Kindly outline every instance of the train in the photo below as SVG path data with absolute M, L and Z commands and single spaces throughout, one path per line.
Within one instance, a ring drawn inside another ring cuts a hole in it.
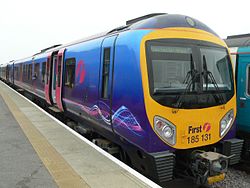
M 244 145 L 242 153 L 242 159 L 250 161 L 250 119 L 249 115 L 250 107 L 250 34 L 244 34 L 238 35 L 228 36 L 225 41 L 230 49 L 231 50 L 232 62 L 234 66 L 235 74 L 235 79 L 237 83 L 237 116 L 236 120 L 237 128 L 237 137 L 238 137 L 244 140 Z
M 188 16 L 175 14 L 155 13 L 128 20 L 124 26 L 118 27 L 110 31 L 64 45 L 56 45 L 42 50 L 38 53 L 26 58 L 12 61 L 0 67 L 0 73 L 1 79 L 38 102 L 45 108 L 49 109 L 65 119 L 69 125 L 86 136 L 98 145 L 113 154 L 119 154 L 121 159 L 143 174 L 162 186 L 166 186 L 169 182 L 178 178 L 188 177 L 198 184 L 211 184 L 224 179 L 229 165 L 236 164 L 240 161 L 243 139 L 235 138 L 236 128 L 234 121 L 236 116 L 236 90 L 231 60 L 227 46 L 223 40 L 211 29 L 203 23 Z

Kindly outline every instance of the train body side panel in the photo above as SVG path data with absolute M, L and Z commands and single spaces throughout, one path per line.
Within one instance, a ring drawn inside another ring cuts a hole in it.
M 65 110 L 85 119 L 92 120 L 97 123 L 100 119 L 98 111 L 98 97 L 99 79 L 99 75 L 101 52 L 101 45 L 103 38 L 99 38 L 94 40 L 88 41 L 68 47 L 65 52 L 64 59 L 64 69 L 62 97 L 63 103 Z M 70 83 L 71 77 L 73 74 L 73 83 Z
M 32 84 L 34 89 L 34 93 L 40 97 L 44 99 L 45 99 L 44 87 L 45 85 L 45 71 L 47 58 L 44 54 L 43 56 L 37 57 L 35 57 L 33 65 L 33 73 Z
M 20 70 L 22 67 L 22 63 L 18 62 L 15 62 L 14 65 L 14 84 L 18 86 L 20 86 L 22 77 L 22 71 Z
M 171 148 L 162 142 L 156 135 L 151 128 L 146 115 L 144 102 L 140 69 L 140 43 L 143 36 L 151 31 L 149 30 L 139 30 L 137 31 L 120 33 L 115 43 L 114 58 L 113 80 L 109 83 L 113 83 L 112 102 L 112 109 L 110 109 L 110 103 L 100 102 L 100 93 L 98 92 L 98 88 L 100 89 L 102 69 L 102 56 L 101 47 L 104 38 L 101 38 L 85 42 L 68 47 L 65 52 L 64 60 L 63 93 L 62 97 L 65 110 L 76 115 L 81 118 L 89 120 L 100 127 L 112 132 L 113 131 L 111 126 L 113 125 L 114 130 L 118 137 L 125 139 L 143 150 L 149 152 L 156 152 L 160 151 L 171 150 Z M 70 75 L 72 75 L 68 72 L 71 62 L 74 69 L 74 84 L 68 84 Z M 110 123 L 106 121 L 105 114 L 111 113 L 112 125 Z
M 46 61 L 46 57 L 43 55 L 39 57 L 35 57 L 33 60 L 31 57 L 14 63 L 14 84 L 18 87 L 24 89 L 29 92 L 43 99 L 45 98 L 44 95 L 44 86 L 45 72 L 43 65 Z
M 237 121 L 238 129 L 242 131 L 244 131 L 250 133 L 250 116 L 248 115 L 250 111 L 250 47 L 241 47 L 238 49 L 237 74 L 237 110 L 238 108 L 237 115 Z
M 137 30 L 137 31 L 121 33 L 117 39 L 115 51 L 114 73 L 113 84 L 113 90 L 112 107 L 113 115 L 112 117 L 114 130 L 116 134 L 125 139 L 128 140 L 143 150 L 149 152 L 157 152 L 162 151 L 169 150 L 173 149 L 162 142 L 156 135 L 152 130 L 150 125 L 146 114 L 144 100 L 142 84 L 142 80 L 140 66 L 140 49 L 141 39 L 148 33 L 152 30 Z
M 23 73 L 22 88 L 28 91 L 33 92 L 32 81 L 32 67 L 31 69 L 32 65 L 32 60 L 30 59 L 31 60 L 27 60 L 23 62 Z

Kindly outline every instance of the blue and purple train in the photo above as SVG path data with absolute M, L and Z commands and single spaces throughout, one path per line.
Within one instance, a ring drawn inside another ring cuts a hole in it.
M 43 105 L 52 109 L 69 121 L 73 123 L 76 129 L 93 137 L 97 134 L 102 146 L 106 144 L 101 139 L 107 139 L 119 147 L 121 158 L 132 165 L 137 170 L 163 186 L 176 177 L 176 174 L 191 177 L 199 184 L 209 184 L 224 179 L 228 164 L 234 164 L 240 161 L 241 148 L 243 141 L 235 138 L 236 94 L 232 65 L 226 44 L 219 38 L 217 34 L 204 24 L 197 20 L 187 16 L 170 14 L 152 14 L 127 21 L 125 26 L 119 27 L 109 32 L 98 35 L 65 45 L 60 45 L 45 49 L 39 53 L 27 58 L 13 61 L 1 67 L 0 75 L 3 80 L 16 87 L 23 90 Z

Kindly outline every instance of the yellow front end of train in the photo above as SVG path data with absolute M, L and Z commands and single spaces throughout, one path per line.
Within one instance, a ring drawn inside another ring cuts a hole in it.
M 230 129 L 234 121 L 236 114 L 236 106 L 235 85 L 233 77 L 231 62 L 226 44 L 220 38 L 208 32 L 202 30 L 191 28 L 166 28 L 164 29 L 156 29 L 144 37 L 141 46 L 141 67 L 145 104 L 146 112 L 152 128 L 161 140 L 171 147 L 178 149 L 186 149 L 204 146 L 219 142 L 227 133 Z M 186 79 L 189 75 L 189 81 Z

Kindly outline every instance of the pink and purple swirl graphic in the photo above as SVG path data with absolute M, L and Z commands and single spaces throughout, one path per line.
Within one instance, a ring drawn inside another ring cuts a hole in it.
M 112 113 L 113 114 L 110 120 L 109 115 L 110 110 L 109 106 L 105 103 L 103 102 L 99 102 L 99 106 L 95 105 L 93 107 L 89 108 L 86 108 L 84 105 L 82 109 L 87 113 L 92 116 L 93 116 L 98 119 L 102 119 L 106 124 L 111 125 L 111 121 L 112 119 L 113 126 L 118 127 L 120 127 L 119 126 L 129 130 L 130 131 L 138 136 L 142 135 L 139 133 L 143 132 L 143 130 L 139 123 L 134 116 L 127 107 L 123 106 L 122 106 L 117 110 L 114 112 L 113 110 Z
M 112 115 L 111 119 L 109 116 L 110 112 L 110 110 L 109 106 L 105 103 L 101 101 L 98 102 L 99 105 L 93 105 L 92 107 L 88 107 L 72 101 L 65 99 L 63 100 L 68 103 L 73 103 L 73 104 L 78 106 L 84 111 L 91 116 L 97 118 L 95 119 L 103 120 L 107 125 L 111 125 L 111 120 L 114 127 L 117 127 L 126 129 L 137 136 L 142 136 L 144 132 L 144 131 L 140 125 L 136 118 L 127 107 L 123 106 L 122 106 L 118 109 L 115 111 L 112 110 Z

